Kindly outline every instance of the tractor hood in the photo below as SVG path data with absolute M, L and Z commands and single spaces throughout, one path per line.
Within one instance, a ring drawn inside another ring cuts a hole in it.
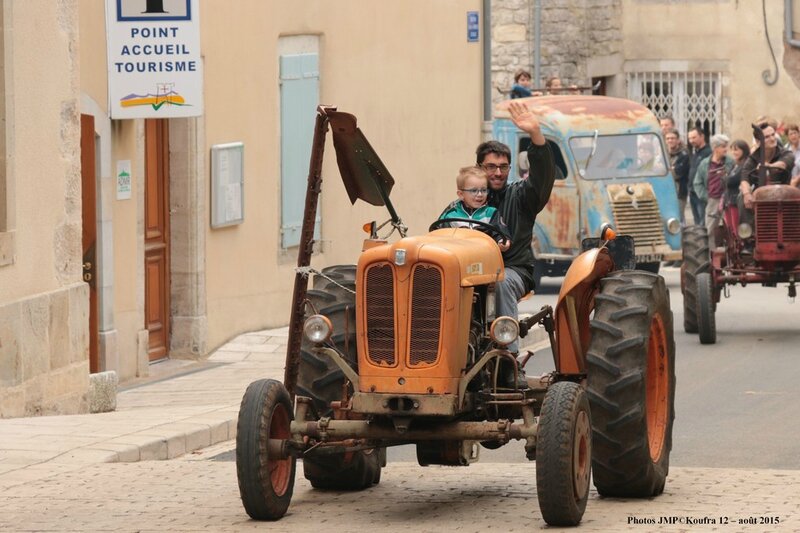
M 352 205 L 359 199 L 376 206 L 382 206 L 387 204 L 389 195 L 394 184 L 394 180 L 387 169 L 362 132 L 357 126 L 356 117 L 351 114 L 327 109 L 325 113 L 328 119 L 332 132 L 339 170 Z

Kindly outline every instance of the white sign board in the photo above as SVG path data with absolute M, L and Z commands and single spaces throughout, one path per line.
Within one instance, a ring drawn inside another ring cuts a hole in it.
M 117 200 L 125 200 L 131 198 L 132 190 L 131 164 L 130 160 L 121 160 L 117 162 L 117 171 L 116 176 L 117 192 L 116 196 Z
M 211 149 L 211 180 L 212 184 L 211 195 L 211 228 L 216 228 L 238 224 L 244 221 L 243 155 L 243 142 L 213 145 Z
M 203 114 L 203 81 L 198 0 L 106 0 L 106 21 L 110 117 L 114 119 L 139 118 L 163 118 L 199 116 Z

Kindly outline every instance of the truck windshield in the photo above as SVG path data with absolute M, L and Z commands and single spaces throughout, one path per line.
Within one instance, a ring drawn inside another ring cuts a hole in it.
M 570 138 L 569 145 L 578 166 L 579 174 L 585 179 L 602 179 L 622 177 L 630 177 L 661 176 L 666 174 L 667 170 L 666 158 L 659 138 L 653 133 L 641 133 L 639 134 L 611 135 L 593 135 Z

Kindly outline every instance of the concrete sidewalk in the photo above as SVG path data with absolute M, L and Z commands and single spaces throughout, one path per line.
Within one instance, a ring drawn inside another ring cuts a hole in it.
M 235 438 L 239 406 L 246 387 L 255 380 L 265 378 L 283 380 L 288 327 L 241 335 L 223 346 L 203 362 L 171 361 L 151 365 L 151 377 L 122 387 L 117 397 L 117 410 L 112 413 L 6 419 L 0 420 L 0 490 L 96 463 L 171 459 L 214 444 Z M 529 346 L 547 339 L 544 328 L 535 328 L 522 345 Z

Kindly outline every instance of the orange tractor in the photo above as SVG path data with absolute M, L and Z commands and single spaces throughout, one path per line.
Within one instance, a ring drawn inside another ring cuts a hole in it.
M 238 482 L 245 511 L 256 520 L 276 520 L 285 514 L 293 493 L 297 458 L 301 458 L 305 478 L 317 489 L 362 490 L 379 483 L 388 446 L 414 444 L 420 465 L 467 465 L 479 458 L 479 445 L 494 449 L 513 440 L 524 440 L 527 458 L 537 462 L 537 496 L 544 520 L 550 525 L 575 526 L 582 520 L 588 498 L 591 472 L 598 492 L 605 496 L 652 497 L 663 492 L 671 450 L 675 378 L 673 329 L 668 292 L 660 275 L 633 270 L 633 240 L 604 229 L 600 239 L 586 239 L 586 251 L 574 260 L 565 278 L 555 311 L 548 305 L 526 320 L 495 315 L 495 284 L 503 278 L 503 259 L 495 240 L 480 231 L 464 228 L 433 228 L 425 235 L 409 237 L 389 198 L 394 181 L 356 124 L 356 117 L 321 105 L 317 115 L 289 336 L 284 384 L 268 378 L 251 383 L 244 395 L 239 415 L 236 448 Z M 390 243 L 374 222 L 365 226 L 370 234 L 356 265 L 330 267 L 314 273 L 312 288 L 307 287 L 325 136 L 331 128 L 339 169 L 350 199 L 388 207 L 391 232 L 398 231 L 401 238 Z M 537 324 L 548 331 L 557 370 L 544 376 L 526 378 L 520 361 L 505 348 Z

